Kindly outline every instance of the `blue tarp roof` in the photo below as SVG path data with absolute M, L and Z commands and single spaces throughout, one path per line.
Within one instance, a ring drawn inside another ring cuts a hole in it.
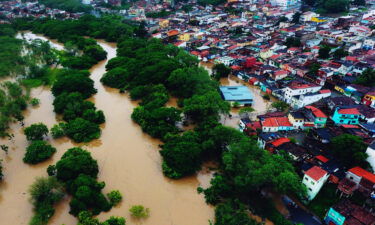
M 244 86 L 222 86 L 221 85 L 220 90 L 225 100 L 230 101 L 241 101 L 252 100 L 253 98 L 253 96 L 251 92 L 248 87 Z

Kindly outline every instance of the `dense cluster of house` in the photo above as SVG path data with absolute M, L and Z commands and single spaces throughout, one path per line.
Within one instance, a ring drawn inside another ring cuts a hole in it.
M 73 13 L 58 9 L 49 8 L 42 4 L 38 3 L 38 1 L 29 1 L 23 2 L 19 0 L 14 0 L 12 1 L 0 1 L 0 13 L 1 19 L 10 19 L 26 17 L 44 18 L 48 17 L 49 18 L 77 18 L 84 14 L 82 13 Z

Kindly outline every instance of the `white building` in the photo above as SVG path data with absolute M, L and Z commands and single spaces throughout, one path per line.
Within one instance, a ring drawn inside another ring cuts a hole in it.
M 368 146 L 368 147 L 366 151 L 366 153 L 368 156 L 367 160 L 371 166 L 374 171 L 375 171 L 375 142 Z
M 303 95 L 310 93 L 314 93 L 319 91 L 320 90 L 322 86 L 320 86 L 312 84 L 294 83 L 284 89 L 284 100 L 285 102 L 290 104 L 294 96 Z
M 216 63 L 221 63 L 227 66 L 233 65 L 231 64 L 235 61 L 234 60 L 232 57 L 228 56 L 223 56 L 225 57 L 221 57 L 215 60 Z
M 314 12 L 308 11 L 309 12 L 304 12 L 301 16 L 301 18 L 300 18 L 302 22 L 307 22 L 312 20 L 312 18 L 317 17 L 321 16 L 320 15 Z
M 288 7 L 296 5 L 298 2 L 298 0 L 271 0 L 270 2 L 272 6 Z
M 375 43 L 375 38 L 368 38 L 364 40 L 363 45 L 362 47 L 367 50 L 374 49 Z
M 305 172 L 302 183 L 305 185 L 307 189 L 308 199 L 310 201 L 315 198 L 318 193 L 324 184 L 327 180 L 329 176 L 329 175 L 326 171 L 316 165 Z
M 330 97 L 331 95 L 331 91 L 329 90 L 321 90 L 318 92 L 305 94 L 303 95 L 293 96 L 291 99 L 290 104 L 294 109 L 298 109 L 303 107 L 314 103 L 324 98 Z

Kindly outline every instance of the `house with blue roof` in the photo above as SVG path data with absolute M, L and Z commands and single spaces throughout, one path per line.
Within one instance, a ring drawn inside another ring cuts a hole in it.
M 248 87 L 244 86 L 221 86 L 220 89 L 221 95 L 224 100 L 227 101 L 232 102 L 230 103 L 238 102 L 240 106 L 251 106 L 253 103 L 253 96 L 251 92 Z

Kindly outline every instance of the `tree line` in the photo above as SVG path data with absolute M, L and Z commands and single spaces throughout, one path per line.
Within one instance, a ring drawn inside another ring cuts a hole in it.
M 88 142 L 99 137 L 101 132 L 99 125 L 105 122 L 105 117 L 103 111 L 97 110 L 94 104 L 86 100 L 98 91 L 94 87 L 94 81 L 89 78 L 90 74 L 87 70 L 100 61 L 105 59 L 107 54 L 100 45 L 92 38 L 103 38 L 109 41 L 113 41 L 123 36 L 129 35 L 136 31 L 142 29 L 132 24 L 128 24 L 122 23 L 119 17 L 112 16 L 104 17 L 99 19 L 92 16 L 84 16 L 77 20 L 32 19 L 24 18 L 13 21 L 13 28 L 20 30 L 30 30 L 34 32 L 43 34 L 64 44 L 66 50 L 58 53 L 59 62 L 64 68 L 54 70 L 51 90 L 55 97 L 54 102 L 54 110 L 57 114 L 61 114 L 66 123 L 61 123 L 57 124 L 51 129 L 53 137 L 57 138 L 65 135 L 77 142 Z M 94 37 L 88 39 L 86 36 Z

